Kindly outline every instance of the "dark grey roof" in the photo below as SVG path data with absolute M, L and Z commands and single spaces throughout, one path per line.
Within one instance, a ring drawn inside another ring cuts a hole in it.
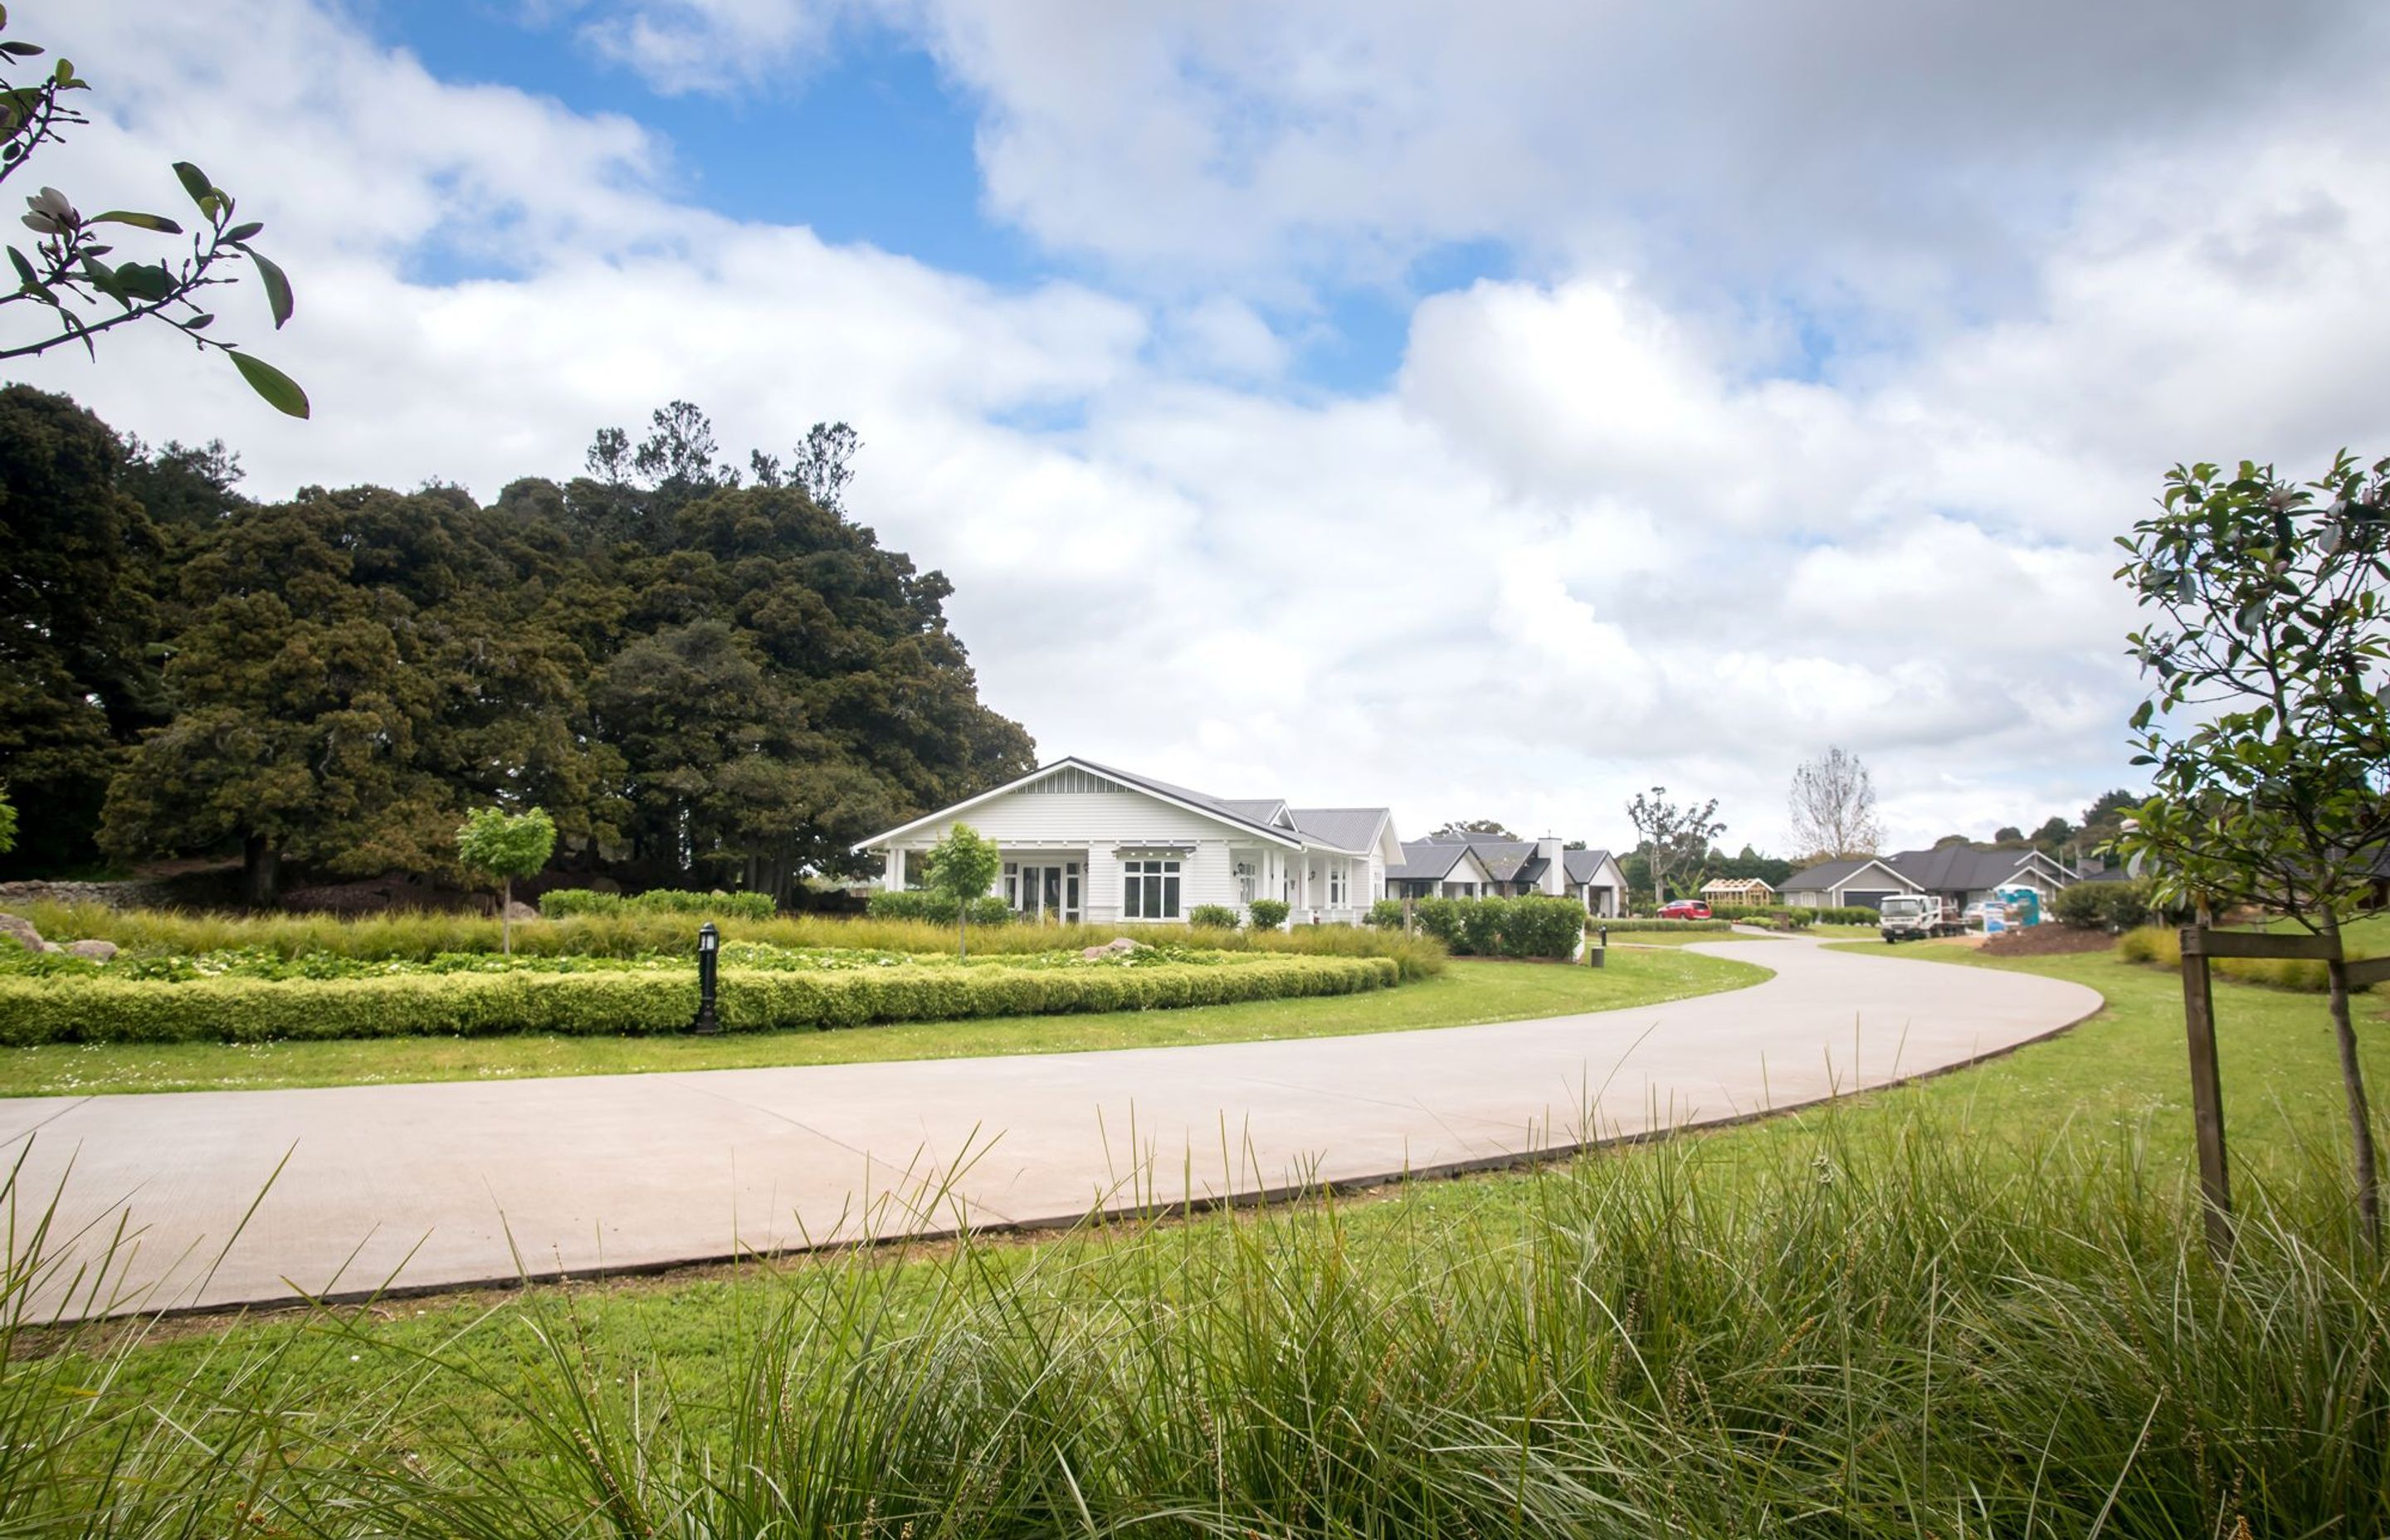
M 1953 845 L 1932 850 L 1895 853 L 1885 861 L 1908 879 L 1930 892 L 1971 891 L 1996 888 L 2009 881 L 2039 853 L 2030 850 L 1981 850 Z
M 1466 847 L 1461 841 L 1411 841 L 1403 844 L 1404 861 L 1388 866 L 1386 874 L 1389 879 L 1438 880 L 1444 878 L 1459 859 Z
M 1569 881 L 1581 884 L 1589 882 L 1599 874 L 1601 865 L 1610 859 L 1610 853 L 1605 850 L 1585 850 L 1563 852 L 1563 867 Z
M 1892 857 L 1862 857 L 1821 863 L 1795 873 L 1787 878 L 1780 891 L 1826 891 L 1840 885 L 1864 867 L 1880 862 L 1888 866 L 1892 866 Z
M 1331 809 L 1290 809 L 1296 830 L 1315 841 L 1343 851 L 1364 852 L 1370 848 L 1381 825 L 1391 815 L 1385 808 L 1339 808 Z
M 1920 889 L 1933 893 L 1987 890 L 2009 884 L 2037 857 L 2062 875 L 2066 869 L 2037 850 L 1986 850 L 1953 845 L 1935 849 L 1901 852 L 1879 856 L 1823 863 L 1792 875 L 1782 886 L 1784 891 L 1827 890 L 1843 884 L 1871 861 L 1879 863 Z
M 1224 806 L 1251 821 L 1283 827 L 1282 816 L 1287 812 L 1285 802 L 1279 799 L 1214 799 Z

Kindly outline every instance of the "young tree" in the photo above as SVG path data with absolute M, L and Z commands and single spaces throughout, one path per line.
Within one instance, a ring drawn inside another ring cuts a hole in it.
M 0 854 L 7 853 L 15 849 L 18 815 L 4 785 L 0 785 Z
M 1638 792 L 1626 806 L 1627 815 L 1638 833 L 1649 867 L 1655 904 L 1664 902 L 1668 875 L 1707 856 L 1712 843 L 1727 828 L 1715 818 L 1718 800 L 1713 799 L 1703 804 L 1677 804 L 1666 800 L 1667 788 L 1655 785 L 1648 795 Z
M 58 188 L 45 186 L 27 199 L 22 222 L 36 237 L 30 257 L 12 244 L 6 250 L 18 288 L 0 294 L 0 315 L 16 324 L 15 335 L 0 335 L 0 359 L 20 358 L 78 342 L 96 359 L 97 336 L 135 322 L 153 321 L 176 329 L 199 350 L 223 353 L 255 392 L 278 410 L 304 419 L 310 413 L 306 394 L 288 376 L 208 330 L 215 316 L 201 301 L 207 289 L 238 281 L 226 271 L 245 257 L 253 267 L 278 330 L 293 314 L 292 290 L 284 272 L 251 245 L 263 224 L 235 220 L 235 200 L 192 163 L 179 160 L 172 169 L 201 216 L 186 257 L 169 251 L 158 261 L 111 261 L 121 236 L 101 227 L 178 238 L 185 233 L 179 223 L 159 214 L 117 209 L 86 215 Z M 90 89 L 70 60 L 59 58 L 26 81 L 8 76 L 46 52 L 40 45 L 12 40 L 0 49 L 0 183 L 24 171 L 45 147 L 64 142 L 66 130 L 91 121 L 71 105 L 71 94 Z M 86 311 L 104 302 L 116 306 L 115 313 L 87 317 Z
M 1497 819 L 1472 819 L 1449 822 L 1426 837 L 1430 840 L 1461 840 L 1472 836 L 1481 836 L 1506 841 L 1516 841 L 1521 838 Z
M 510 815 L 496 807 L 486 807 L 470 814 L 456 831 L 459 860 L 469 870 L 498 881 L 501 892 L 502 951 L 511 953 L 511 881 L 519 878 L 529 879 L 542 871 L 554 853 L 558 828 L 546 811 L 536 806 L 520 815 Z
M 1792 778 L 1789 802 L 1795 849 L 1818 859 L 1836 860 L 1876 854 L 1884 838 L 1870 775 L 1859 758 L 1838 746 L 1831 746 L 1823 756 L 1801 764 Z
M 2344 451 L 2322 478 L 2301 486 L 2245 460 L 2230 474 L 2206 463 L 2172 469 L 2157 512 L 2119 540 L 2131 558 L 2116 573 L 2154 618 L 2128 639 L 2157 689 L 2132 715 L 2137 764 L 2151 766 L 2155 792 L 2116 841 L 2164 903 L 2263 905 L 2339 946 L 2343 925 L 2369 896 L 2390 831 L 2390 458 L 2361 467 Z M 2380 1242 L 2377 1162 L 2343 962 L 2328 963 L 2329 998 L 2350 1123 L 2357 1198 L 2365 1232 Z
M 926 853 L 926 886 L 932 892 L 953 897 L 957 903 L 959 956 L 968 956 L 968 917 L 972 901 L 987 895 L 1001 867 L 1000 848 L 966 824 L 957 822 L 946 837 Z

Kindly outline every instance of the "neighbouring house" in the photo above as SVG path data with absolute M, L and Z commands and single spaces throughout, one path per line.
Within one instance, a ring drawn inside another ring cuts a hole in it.
M 998 845 L 1003 859 L 995 892 L 1022 918 L 1100 923 L 1183 921 L 1196 905 L 1226 905 L 1246 916 L 1253 900 L 1273 897 L 1290 905 L 1293 923 L 1361 923 L 1403 853 L 1388 808 L 1297 808 L 1278 798 L 1222 798 L 1074 757 L 1063 758 L 988 791 L 880 834 L 854 848 L 884 856 L 883 888 L 921 886 L 920 856 L 962 821 Z
M 1386 871 L 1386 897 L 1396 898 L 1514 896 L 1540 894 L 1573 898 L 1596 916 L 1613 917 L 1620 913 L 1625 879 L 1607 850 L 1565 850 L 1557 838 L 1518 841 L 1478 835 L 1407 842 L 1401 846 L 1402 861 Z
M 1788 905 L 1814 907 L 1879 907 L 1884 898 L 1896 895 L 1938 896 L 1962 907 L 1992 900 L 1999 891 L 2028 887 L 2038 892 L 2045 909 L 2060 890 L 2079 879 L 2078 874 L 2039 850 L 1985 850 L 1952 844 L 1939 848 L 1820 863 L 1791 876 L 1784 881 L 1783 897 Z
M 1700 891 L 1700 898 L 1713 907 L 1766 907 L 1775 905 L 1778 901 L 1776 890 L 1762 879 L 1720 878 L 1705 883 Z

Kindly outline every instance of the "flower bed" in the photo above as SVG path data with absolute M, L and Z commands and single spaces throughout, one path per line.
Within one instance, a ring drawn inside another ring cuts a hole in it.
M 375 970 L 347 977 L 263 977 L 228 971 L 184 978 L 135 978 L 96 970 L 0 975 L 0 1045 L 118 1042 L 228 1042 L 421 1035 L 665 1033 L 686 1030 L 698 1006 L 697 980 L 686 959 L 544 958 L 492 967 L 442 969 L 437 963 L 363 965 Z M 725 1028 L 735 1031 L 845 1027 L 889 1021 L 1189 1007 L 1262 999 L 1354 993 L 1394 984 L 1401 973 L 1393 958 L 1254 954 L 1201 961 L 1009 957 L 973 966 L 910 959 L 827 959 L 816 966 L 727 966 L 722 972 L 719 1008 Z

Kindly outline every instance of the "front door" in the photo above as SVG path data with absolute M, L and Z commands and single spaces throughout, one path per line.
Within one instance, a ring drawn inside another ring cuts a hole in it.
M 1074 863 L 1023 863 L 1021 866 L 1016 909 L 1022 918 L 1076 923 L 1081 918 L 1081 866 Z

